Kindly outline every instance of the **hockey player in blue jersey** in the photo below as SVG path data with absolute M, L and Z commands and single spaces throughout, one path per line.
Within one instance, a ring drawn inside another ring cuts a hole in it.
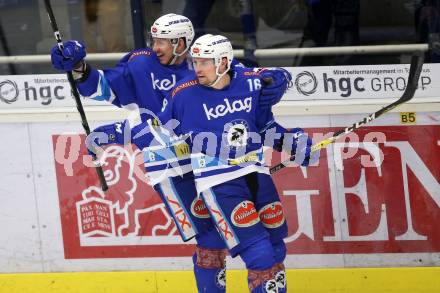
M 86 53 L 86 46 L 78 41 L 65 41 L 63 53 L 57 46 L 52 47 L 51 56 L 52 64 L 57 70 L 72 71 L 80 94 L 91 99 L 110 102 L 117 106 L 140 112 L 143 122 L 152 117 L 151 113 L 158 113 L 163 107 L 164 99 L 176 82 L 187 75 L 192 71 L 190 59 L 187 58 L 189 49 L 194 37 L 193 27 L 189 19 L 183 16 L 175 14 L 167 14 L 157 19 L 151 27 L 150 31 L 153 41 L 153 48 L 145 48 L 132 51 L 123 57 L 115 67 L 102 70 L 97 70 L 84 60 Z M 141 121 L 132 121 L 132 127 Z M 133 115 L 134 119 L 140 115 Z
M 258 71 L 241 68 L 231 70 L 232 46 L 225 37 L 206 35 L 199 38 L 192 47 L 191 52 L 196 73 L 180 81 L 174 89 L 164 115 L 168 119 L 176 119 L 179 123 L 172 129 L 177 137 L 191 136 L 191 163 L 195 178 L 197 190 L 203 199 L 216 226 L 233 257 L 239 255 L 245 263 L 248 270 L 248 284 L 251 292 L 286 292 L 287 288 L 283 262 L 286 255 L 286 248 L 283 240 L 287 235 L 287 227 L 282 208 L 276 189 L 264 163 L 263 145 L 270 145 L 279 151 L 285 150 L 296 154 L 296 162 L 305 166 L 318 160 L 319 153 L 310 153 L 312 143 L 302 129 L 286 130 L 274 122 L 270 107 L 279 100 L 285 90 L 289 74 L 282 70 L 266 70 Z M 147 135 L 139 135 L 142 131 L 132 129 L 133 142 L 144 151 L 146 167 L 159 168 L 166 164 L 163 153 L 155 151 L 155 146 L 150 146 L 151 139 L 146 139 Z M 210 292 L 199 285 L 199 280 L 216 277 L 207 273 L 197 278 L 199 292 Z M 175 146 L 171 145 L 167 152 L 178 157 Z M 271 78 L 273 83 L 267 84 L 261 83 L 264 78 Z M 198 265 L 197 254 L 194 264 Z
M 233 56 L 232 47 L 228 39 L 221 36 L 205 35 L 196 40 L 191 49 L 195 74 L 180 81 L 174 89 L 168 110 L 170 118 L 176 119 L 180 124 L 175 130 L 177 135 L 191 134 L 192 138 L 191 161 L 196 183 L 197 190 L 203 199 L 232 257 L 239 255 L 245 263 L 248 270 L 248 285 L 251 292 L 286 292 L 286 280 L 283 262 L 286 255 L 286 248 L 283 240 L 287 235 L 287 227 L 279 197 L 264 162 L 262 137 L 259 130 L 266 129 L 273 119 L 258 108 L 262 85 L 260 72 L 237 68 L 232 71 L 230 67 Z M 266 75 L 277 76 L 277 70 L 267 71 Z M 309 145 L 306 135 L 301 135 L 305 146 Z M 295 147 L 298 140 L 291 140 Z M 305 161 L 306 154 L 302 154 L 301 158 Z
M 194 37 L 194 32 L 191 22 L 184 16 L 173 14 L 167 14 L 157 19 L 152 25 L 150 30 L 153 41 L 153 48 L 146 48 L 133 51 L 122 58 L 116 67 L 102 70 L 98 70 L 85 62 L 86 50 L 85 46 L 77 41 L 69 41 L 65 43 L 63 53 L 55 46 L 52 50 L 52 63 L 55 68 L 66 71 L 73 70 L 79 92 L 83 96 L 97 100 L 110 102 L 119 107 L 123 107 L 133 111 L 127 124 L 134 128 L 139 123 L 153 117 L 165 107 L 167 102 L 165 98 L 177 81 L 192 72 L 192 64 L 188 56 L 188 50 Z M 154 178 L 154 171 L 150 175 L 155 189 L 160 195 L 174 221 L 183 240 L 187 241 L 195 237 L 198 244 L 195 255 L 196 262 L 202 266 L 195 266 L 197 282 L 201 288 L 206 288 L 206 292 L 225 292 L 225 280 L 224 267 L 227 251 L 224 244 L 211 220 L 205 214 L 195 211 L 194 207 L 203 207 L 197 197 L 190 165 L 178 174 L 170 174 L 166 177 L 160 176 Z M 115 131 L 115 125 L 105 126 L 97 129 L 104 132 Z M 185 149 L 183 146 L 180 151 L 183 166 L 185 162 Z M 202 278 L 198 276 L 208 275 L 216 275 L 216 278 Z M 164 136 L 164 140 L 170 139 Z

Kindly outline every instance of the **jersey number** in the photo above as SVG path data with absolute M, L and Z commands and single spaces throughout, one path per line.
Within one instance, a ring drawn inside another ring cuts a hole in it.
M 261 83 L 260 79 L 247 79 L 247 81 L 249 85 L 249 89 L 251 92 L 255 90 L 260 90 L 261 88 Z

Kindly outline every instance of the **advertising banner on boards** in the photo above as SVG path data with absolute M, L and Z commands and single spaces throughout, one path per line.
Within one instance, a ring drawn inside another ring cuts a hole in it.
M 400 97 L 405 89 L 409 71 L 409 65 L 401 64 L 391 65 L 336 66 L 298 67 L 285 67 L 292 73 L 293 85 L 286 93 L 283 98 L 284 101 L 319 100 L 368 100 Z M 70 87 L 64 74 L 42 74 L 40 75 L 14 75 L 0 76 L 0 109 L 35 108 L 49 108 L 75 106 L 74 100 L 70 92 Z M 419 88 L 415 95 L 414 99 L 440 96 L 440 90 L 436 85 L 440 83 L 440 64 L 424 64 L 419 83 Z M 152 75 L 148 82 L 153 82 L 153 87 L 163 86 L 172 87 L 177 80 L 158 80 Z M 83 98 L 84 105 L 99 105 L 104 106 L 109 104 Z
M 290 233 L 286 239 L 288 255 L 303 254 L 366 254 L 440 252 L 440 231 L 437 224 L 440 217 L 440 125 L 410 125 L 368 126 L 322 150 L 319 165 L 304 168 L 296 166 L 283 169 L 273 176 L 283 205 Z M 194 242 L 183 243 L 176 228 L 159 197 L 145 181 L 141 152 L 134 147 L 109 146 L 104 154 L 104 170 L 110 189 L 105 193 L 100 190 L 98 179 L 85 149 L 83 135 L 53 135 L 53 143 L 65 258 L 69 259 L 96 258 L 165 257 L 192 255 Z M 340 128 L 306 128 L 316 141 Z M 280 155 L 269 150 L 266 154 L 267 161 L 273 165 L 281 160 Z M 202 215 L 205 208 L 203 203 L 198 203 L 197 211 Z M 276 218 L 276 210 L 272 216 Z

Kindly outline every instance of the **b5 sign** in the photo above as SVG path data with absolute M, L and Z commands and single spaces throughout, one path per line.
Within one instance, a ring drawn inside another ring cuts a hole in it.
M 334 254 L 440 252 L 440 182 L 440 126 L 436 125 L 405 126 L 363 127 L 348 141 L 342 140 L 322 150 L 319 164 L 305 168 L 296 166 L 283 169 L 273 176 L 280 195 L 289 228 L 289 234 L 286 240 L 289 254 Z M 83 137 L 62 135 L 53 137 L 64 246 L 66 258 L 142 257 L 190 256 L 193 252 L 192 244 L 183 244 L 172 221 L 159 197 L 146 183 L 142 165 L 142 156 L 138 150 L 113 146 L 106 149 L 104 172 L 110 188 L 105 194 L 99 188 L 99 183 L 94 169 L 86 166 L 91 163 L 83 144 Z M 337 129 L 306 129 L 315 136 L 315 140 Z M 281 155 L 269 152 L 268 159 L 273 164 L 279 162 Z

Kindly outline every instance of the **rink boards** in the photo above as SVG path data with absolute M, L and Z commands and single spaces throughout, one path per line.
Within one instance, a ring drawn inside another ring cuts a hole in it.
M 68 107 L 72 102 L 57 98 L 45 107 L 39 106 L 24 107 L 15 103 L 30 103 L 34 91 L 39 102 L 41 91 L 27 80 L 27 91 L 18 85 L 31 76 L 19 76 L 17 80 L 7 77 L 19 87 L 17 99 L 13 102 L 0 104 L 0 132 L 2 136 L 0 196 L 3 200 L 0 215 L 2 225 L 0 269 L 0 285 L 22 292 L 58 292 L 81 285 L 81 292 L 97 292 L 96 285 L 111 292 L 150 292 L 147 288 L 158 288 L 158 292 L 176 292 L 186 284 L 195 286 L 191 274 L 193 242 L 182 244 L 163 205 L 146 183 L 143 175 L 141 158 L 135 148 L 110 148 L 107 153 L 106 168 L 109 178 L 110 191 L 104 194 L 97 188 L 98 182 L 84 147 L 81 127 L 74 109 Z M 297 166 L 286 168 L 275 175 L 274 179 L 283 202 L 289 227 L 287 265 L 290 287 L 302 292 L 329 292 L 333 289 L 339 292 L 374 292 L 375 288 L 387 288 L 387 292 L 435 292 L 440 289 L 438 278 L 440 259 L 440 168 L 440 109 L 436 99 L 435 75 L 425 73 L 423 93 L 409 103 L 322 151 L 319 165 L 304 169 Z M 361 119 L 401 93 L 397 86 L 392 94 L 384 92 L 366 93 L 371 87 L 372 79 L 355 72 L 345 74 L 342 80 L 335 71 L 323 72 L 324 67 L 307 70 L 309 79 L 296 81 L 303 93 L 297 88 L 291 89 L 275 112 L 280 122 L 289 127 L 303 126 L 316 140 Z M 87 106 L 92 128 L 108 121 L 123 119 L 125 113 L 105 106 Z M 245 289 L 245 271 L 239 270 L 228 275 L 234 293 Z M 241 261 L 228 258 L 228 268 L 243 269 Z M 14 94 L 12 85 L 10 90 L 2 86 L 2 97 L 10 100 Z M 280 160 L 279 155 L 266 152 L 267 159 L 275 163 Z M 57 85 L 55 80 L 48 90 L 53 94 Z M 312 93 L 314 80 L 310 74 L 316 75 L 316 90 Z M 99 273 L 79 273 L 55 274 L 63 272 L 103 272 Z M 33 291 L 25 291 L 29 281 L 32 285 Z M 54 79 L 62 79 L 63 75 L 50 75 Z M 58 87 L 57 96 L 66 95 Z M 352 88 L 350 97 L 347 89 L 349 82 Z M 37 275 L 19 273 L 56 273 Z M 322 98 L 334 94 L 333 99 Z M 67 102 L 57 106 L 56 101 Z

